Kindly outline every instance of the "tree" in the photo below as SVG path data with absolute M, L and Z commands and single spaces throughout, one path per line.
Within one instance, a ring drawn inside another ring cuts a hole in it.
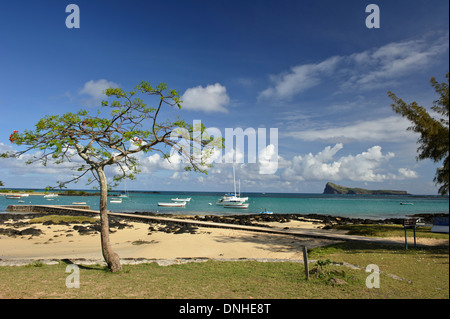
M 2 181 L 0 181 L 0 187 L 3 187 L 4 185 Z
M 171 154 L 178 153 L 187 165 L 185 169 L 206 173 L 206 169 L 210 166 L 206 162 L 208 156 L 196 156 L 189 145 L 196 145 L 201 148 L 210 144 L 219 147 L 224 143 L 214 144 L 204 131 L 204 126 L 194 128 L 179 118 L 175 121 L 159 121 L 158 117 L 163 111 L 163 107 L 181 108 L 181 101 L 178 92 L 174 90 L 168 90 L 166 84 L 159 84 L 155 89 L 147 82 L 141 82 L 134 91 L 127 93 L 119 88 L 110 88 L 105 91 L 106 96 L 114 98 L 114 102 L 103 101 L 96 115 L 92 116 L 86 110 L 60 115 L 47 116 L 37 122 L 35 130 L 25 130 L 22 134 L 15 130 L 10 137 L 10 142 L 24 148 L 14 153 L 1 154 L 1 157 L 18 157 L 32 150 L 38 150 L 28 164 L 39 161 L 45 166 L 49 163 L 61 164 L 69 162 L 73 164 L 73 169 L 76 173 L 70 181 L 58 182 L 61 188 L 71 182 L 76 182 L 90 172 L 93 177 L 88 183 L 98 182 L 100 189 L 101 244 L 103 256 L 111 272 L 121 271 L 120 257 L 113 251 L 110 244 L 107 199 L 108 186 L 105 168 L 109 166 L 114 167 L 120 172 L 114 176 L 113 181 L 117 182 L 125 178 L 134 179 L 139 170 L 139 163 L 134 155 L 140 152 L 160 152 L 165 159 L 169 159 Z M 156 107 L 150 107 L 134 95 L 139 93 L 156 101 Z M 181 137 L 188 140 L 187 148 L 185 139 L 183 144 L 175 141 Z
M 439 99 L 435 101 L 431 108 L 436 114 L 434 118 L 424 107 L 418 105 L 416 101 L 409 104 L 400 99 L 393 93 L 389 91 L 388 94 L 393 100 L 392 109 L 397 113 L 410 120 L 414 125 L 407 129 L 420 134 L 417 160 L 431 159 L 436 163 L 443 161 L 442 167 L 437 168 L 435 176 L 433 180 L 439 188 L 439 192 L 442 196 L 449 194 L 449 82 L 449 71 L 446 75 L 447 83 L 438 83 L 434 77 L 429 81 L 439 95 Z

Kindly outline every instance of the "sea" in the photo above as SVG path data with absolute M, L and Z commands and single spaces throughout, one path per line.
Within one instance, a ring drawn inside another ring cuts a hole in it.
M 257 214 L 264 212 L 270 212 L 276 214 L 312 214 L 329 215 L 339 217 L 362 218 L 372 219 L 403 218 L 416 214 L 449 214 L 449 198 L 440 196 L 398 195 L 335 195 L 313 194 L 275 193 L 242 193 L 241 197 L 248 197 L 249 208 L 245 209 L 234 209 L 216 205 L 217 200 L 222 197 L 225 193 L 207 192 L 172 192 L 164 191 L 158 192 L 130 191 L 121 203 L 110 203 L 111 199 L 121 194 L 120 192 L 110 192 L 108 199 L 108 210 L 115 212 L 124 212 L 128 213 L 151 212 L 161 214 L 208 215 L 224 215 Z M 8 205 L 18 204 L 46 205 L 70 205 L 75 202 L 84 202 L 94 210 L 99 210 L 99 196 L 59 196 L 51 200 L 45 198 L 41 195 L 31 195 L 27 197 L 22 197 L 19 204 L 17 199 L 10 199 L 0 195 L 0 213 L 5 213 Z M 171 202 L 173 198 L 191 198 L 190 202 L 184 207 L 166 207 L 158 206 L 158 202 Z

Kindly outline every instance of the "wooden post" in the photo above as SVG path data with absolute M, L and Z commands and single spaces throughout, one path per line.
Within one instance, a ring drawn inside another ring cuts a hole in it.
M 306 246 L 303 246 L 303 256 L 305 272 L 306 279 L 309 280 L 309 268 L 308 259 L 307 250 Z

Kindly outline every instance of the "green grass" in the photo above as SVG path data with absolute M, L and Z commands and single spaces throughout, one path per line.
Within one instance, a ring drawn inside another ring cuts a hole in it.
M 334 225 L 332 229 L 341 230 L 347 230 L 349 235 L 356 235 L 372 237 L 404 237 L 404 229 L 402 225 L 387 225 L 367 224 L 362 225 Z M 434 233 L 430 232 L 431 228 L 429 227 L 418 226 L 416 229 L 416 237 L 426 238 L 445 239 L 449 239 L 449 234 Z M 413 232 L 413 229 L 407 229 L 407 237 L 412 236 Z
M 383 282 L 382 280 L 380 292 L 384 291 L 383 295 L 387 298 L 449 298 L 449 247 L 410 249 L 406 250 L 395 247 L 376 245 L 378 244 L 356 243 L 349 242 L 313 249 L 309 252 L 309 258 L 314 259 L 323 259 L 328 258 L 337 263 L 345 262 L 363 268 L 370 264 L 376 264 L 383 273 L 388 274 L 392 274 L 402 278 L 414 282 L 411 284 L 400 284 L 399 282 L 383 287 Z M 402 290 L 398 291 L 401 286 Z
M 155 263 L 136 265 L 124 265 L 121 273 L 112 273 L 101 266 L 90 266 L 80 267 L 80 288 L 68 289 L 65 284 L 67 276 L 65 263 L 50 266 L 38 263 L 22 267 L 0 267 L 0 298 L 163 298 L 176 299 L 181 298 L 200 299 L 204 298 L 223 299 L 233 298 L 290 299 L 324 299 L 409 298 L 423 299 L 432 298 L 449 298 L 449 263 L 448 249 L 404 250 L 378 246 L 346 243 L 311 250 L 309 259 L 329 259 L 334 262 L 346 262 L 359 265 L 363 268 L 369 264 L 377 264 L 382 272 L 380 279 L 380 288 L 366 288 L 365 281 L 368 274 L 363 270 L 354 270 L 347 267 L 330 265 L 326 266 L 331 275 L 324 278 L 312 275 L 310 281 L 306 280 L 303 264 L 289 262 L 281 263 L 266 263 L 246 261 L 236 262 L 226 262 L 210 261 L 202 263 L 193 263 L 161 267 Z M 329 278 L 334 276 L 343 279 L 347 283 L 342 285 L 333 285 Z M 414 283 L 393 279 L 385 274 L 393 274 L 409 280 Z M 314 268 L 314 263 L 310 263 L 310 268 Z

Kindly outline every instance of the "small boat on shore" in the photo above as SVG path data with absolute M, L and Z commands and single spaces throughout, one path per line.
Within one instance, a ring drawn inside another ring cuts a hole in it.
M 167 207 L 185 207 L 186 203 L 187 202 L 158 202 L 158 206 Z

